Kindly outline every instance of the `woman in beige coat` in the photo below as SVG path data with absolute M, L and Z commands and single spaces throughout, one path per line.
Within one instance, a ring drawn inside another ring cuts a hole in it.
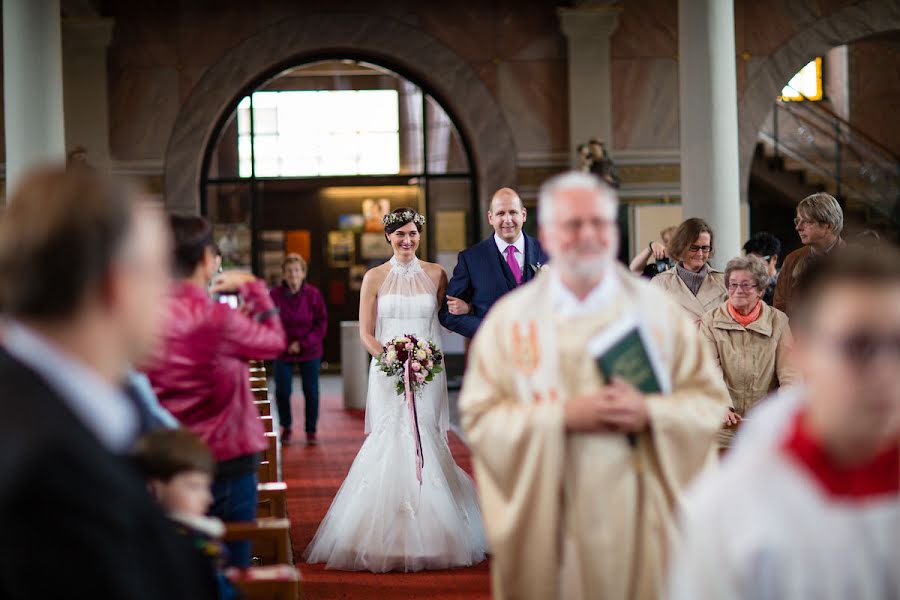
M 713 253 L 714 236 L 710 227 L 703 219 L 691 218 L 683 222 L 675 232 L 667 249 L 671 257 L 677 261 L 676 266 L 652 278 L 651 283 L 665 290 L 687 311 L 697 324 L 705 313 L 717 306 L 727 298 L 723 274 L 709 266 L 708 262 Z
M 706 314 L 700 322 L 700 336 L 707 341 L 719 365 L 732 400 L 734 412 L 726 416 L 726 429 L 720 437 L 720 445 L 727 446 L 733 434 L 731 428 L 737 425 L 754 405 L 779 387 L 790 385 L 797 382 L 798 376 L 790 364 L 791 335 L 787 315 L 761 301 L 769 279 L 765 264 L 756 257 L 734 258 L 727 264 L 724 276 L 727 283 L 729 299 Z

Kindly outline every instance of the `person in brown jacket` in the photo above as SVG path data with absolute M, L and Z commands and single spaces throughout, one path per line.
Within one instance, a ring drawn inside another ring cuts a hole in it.
M 726 416 L 726 426 L 736 426 L 753 406 L 776 389 L 797 383 L 799 378 L 790 361 L 791 335 L 787 316 L 782 312 L 765 304 L 762 299 L 769 278 L 766 266 L 760 259 L 749 256 L 732 259 L 727 265 L 725 271 L 729 299 L 705 315 L 700 324 L 700 337 L 707 342 L 721 370 L 732 400 L 734 412 Z M 730 428 L 722 431 L 719 440 L 721 446 L 728 446 L 734 431 Z
M 827 254 L 834 249 L 845 245 L 841 237 L 843 226 L 843 215 L 841 207 L 834 197 L 826 193 L 816 193 L 805 198 L 798 204 L 796 216 L 794 220 L 795 227 L 804 246 L 786 256 L 779 276 L 774 295 L 773 306 L 789 315 L 791 314 L 791 299 L 796 280 L 808 267 L 810 262 Z
M 714 251 L 714 235 L 711 228 L 703 219 L 692 218 L 684 221 L 674 233 L 667 249 L 670 257 L 677 261 L 676 266 L 652 278 L 651 283 L 668 292 L 689 314 L 694 322 L 698 324 L 703 315 L 726 299 L 727 295 L 723 274 L 710 266 L 708 262 Z

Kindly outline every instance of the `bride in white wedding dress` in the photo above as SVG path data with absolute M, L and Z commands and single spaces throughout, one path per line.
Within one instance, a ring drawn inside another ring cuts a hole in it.
M 373 360 L 370 368 L 365 423 L 366 438 L 319 529 L 303 555 L 307 563 L 326 563 L 326 568 L 380 572 L 447 568 L 474 565 L 485 558 L 486 542 L 473 481 L 453 461 L 446 438 L 449 426 L 446 375 L 441 372 L 417 394 L 416 403 L 424 462 L 421 485 L 417 477 L 415 439 L 404 396 L 396 394 L 396 380 L 380 371 Z M 381 354 L 385 341 L 408 333 L 441 346 L 437 311 L 447 284 L 446 274 L 439 265 L 419 261 L 415 255 L 424 218 L 410 209 L 397 209 L 386 217 L 385 233 L 395 252 L 390 261 L 366 273 L 362 286 L 360 305 L 360 331 L 363 344 L 373 357 Z

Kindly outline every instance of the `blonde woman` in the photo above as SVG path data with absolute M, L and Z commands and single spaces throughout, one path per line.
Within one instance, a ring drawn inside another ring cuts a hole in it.
M 294 367 L 298 369 L 301 377 L 305 408 L 305 419 L 304 426 L 308 445 L 317 443 L 317 425 L 319 409 L 319 375 L 323 353 L 323 341 L 327 332 L 328 316 L 324 301 L 318 289 L 306 282 L 308 271 L 306 261 L 298 254 L 292 253 L 287 255 L 282 265 L 283 273 L 283 284 L 269 291 L 273 301 L 278 309 L 287 338 L 288 345 L 284 352 L 274 363 L 275 392 L 280 424 L 282 428 L 281 440 L 288 443 L 292 437 L 292 414 L 290 401 L 292 390 Z

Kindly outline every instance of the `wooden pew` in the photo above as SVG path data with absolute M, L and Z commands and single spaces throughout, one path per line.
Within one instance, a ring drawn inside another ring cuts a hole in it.
M 258 484 L 257 518 L 271 517 L 280 518 L 287 518 L 286 498 L 287 488 L 287 484 L 283 482 L 269 482 Z
M 259 417 L 263 424 L 264 429 L 266 433 L 270 433 L 274 431 L 274 421 L 272 415 L 264 416 L 260 415 Z
M 290 565 L 274 565 L 266 567 L 255 567 L 229 575 L 229 579 L 237 586 L 248 600 L 299 600 L 301 596 L 301 577 L 298 569 Z
M 275 482 L 281 480 L 279 464 L 280 462 L 280 443 L 278 435 L 273 432 L 265 434 L 268 442 L 268 447 L 264 452 L 258 472 L 259 481 L 263 483 Z
M 236 541 L 251 541 L 251 554 L 262 565 L 287 564 L 293 564 L 293 558 L 290 540 L 290 520 L 282 518 L 264 518 L 246 522 L 231 522 L 225 523 L 225 532 L 223 540 L 227 542 Z

